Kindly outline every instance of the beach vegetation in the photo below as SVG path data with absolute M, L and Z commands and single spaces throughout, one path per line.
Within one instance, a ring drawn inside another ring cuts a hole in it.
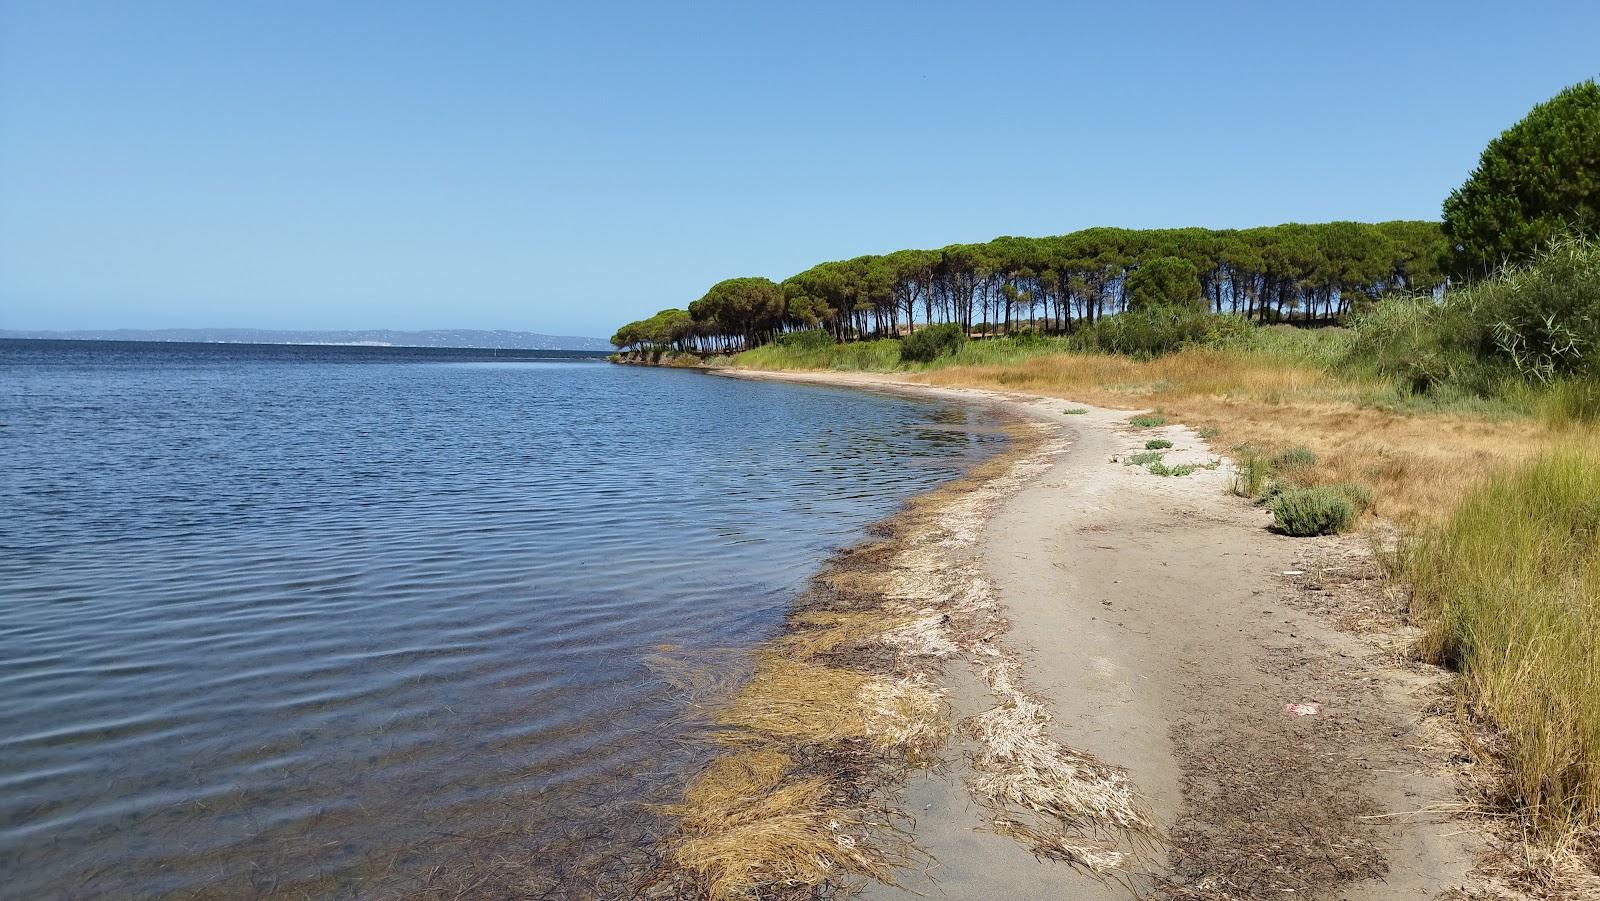
M 612 338 L 621 350 L 665 343 L 702 353 L 732 353 L 771 343 L 788 331 L 825 330 L 841 343 L 907 336 L 936 323 L 951 323 L 983 345 L 996 338 L 1018 339 L 1011 351 L 1025 345 L 1061 351 L 1069 337 L 1077 349 L 1149 355 L 1241 334 L 1245 323 L 1329 323 L 1383 296 L 1432 292 L 1443 284 L 1444 236 L 1437 222 L 1399 221 L 1375 223 L 1288 224 L 1248 229 L 1092 229 L 1051 237 L 1001 237 L 985 243 L 905 250 L 820 263 L 777 283 L 762 278 L 737 278 L 718 283 L 686 309 L 687 318 L 664 330 L 650 320 L 626 324 Z
M 1174 444 L 1170 441 L 1165 439 L 1149 439 L 1144 446 L 1147 450 L 1156 450 L 1172 448 Z
M 1083 415 L 1089 413 L 1088 409 L 1080 407 L 1075 408 L 1068 408 L 1063 411 L 1066 415 Z
M 816 351 L 831 348 L 836 342 L 835 337 L 824 329 L 808 328 L 779 334 L 774 341 L 781 347 L 804 351 Z
M 1189 475 L 1197 471 L 1218 469 L 1221 465 L 1221 460 L 1214 460 L 1204 463 L 1168 464 L 1161 460 L 1148 463 L 1147 470 L 1155 475 L 1166 477 L 1180 477 Z
M 1129 421 L 1131 425 L 1141 428 L 1152 428 L 1166 425 L 1168 421 L 1164 416 L 1157 414 L 1142 414 L 1131 417 Z
M 958 353 L 967 340 L 967 336 L 958 324 L 944 323 L 927 327 L 906 336 L 900 342 L 900 357 L 903 361 L 915 363 L 925 363 L 930 362 L 942 356 L 952 356 Z
M 1273 516 L 1275 529 L 1287 535 L 1299 537 L 1326 535 L 1344 531 L 1354 522 L 1358 512 L 1345 493 L 1334 488 L 1322 486 L 1309 488 L 1286 488 L 1279 491 L 1268 504 Z

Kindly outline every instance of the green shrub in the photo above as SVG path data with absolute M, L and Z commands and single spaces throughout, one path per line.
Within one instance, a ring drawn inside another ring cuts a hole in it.
M 1600 373 L 1600 244 L 1580 239 L 1559 240 L 1538 254 L 1530 265 L 1510 268 L 1495 278 L 1479 282 L 1447 300 L 1445 314 L 1446 338 L 1469 350 L 1512 367 L 1524 380 L 1543 383 Z
M 1005 337 L 998 340 L 1017 349 L 1046 349 L 1052 347 L 1055 342 L 1051 337 L 1039 331 L 1028 329 L 1022 329 L 1008 333 Z
M 1496 276 L 1449 292 L 1441 304 L 1427 298 L 1385 300 L 1354 320 L 1348 363 L 1395 379 L 1406 389 L 1417 394 L 1450 391 L 1477 397 L 1503 397 L 1526 385 L 1552 385 L 1561 381 L 1600 378 L 1600 243 L 1571 237 L 1549 244 L 1526 264 L 1509 267 Z
M 1221 344 L 1239 340 L 1254 328 L 1242 317 L 1209 313 L 1202 308 L 1183 307 L 1166 305 L 1137 309 L 1103 318 L 1079 328 L 1069 339 L 1071 349 L 1086 352 L 1100 351 L 1149 358 L 1172 352 L 1185 346 Z
M 827 349 L 836 343 L 832 334 L 824 330 L 818 329 L 808 329 L 783 334 L 778 336 L 775 343 L 781 347 L 803 350 L 816 350 Z
M 943 355 L 952 355 L 958 353 L 967 340 L 966 333 L 958 323 L 947 323 L 927 326 L 900 340 L 900 356 L 903 361 L 912 362 L 930 362 Z
M 1274 528 L 1287 535 L 1301 537 L 1332 534 L 1343 531 L 1353 523 L 1357 515 L 1355 507 L 1342 491 L 1326 487 L 1310 488 L 1290 488 L 1282 490 L 1269 503 L 1274 519 Z
M 1068 415 L 1081 415 L 1089 413 L 1089 409 L 1078 407 L 1080 408 L 1073 408 L 1065 409 L 1063 412 Z
M 1170 441 L 1165 439 L 1151 439 L 1144 444 L 1146 450 L 1156 450 L 1172 448 L 1174 444 Z
M 1158 427 L 1166 425 L 1167 421 L 1165 417 L 1157 414 L 1141 414 L 1133 417 L 1129 420 L 1130 424 L 1137 427 L 1146 428 Z
M 1123 460 L 1125 465 L 1135 465 L 1142 466 L 1161 461 L 1164 456 L 1164 452 L 1156 451 L 1148 451 L 1146 452 L 1133 454 Z

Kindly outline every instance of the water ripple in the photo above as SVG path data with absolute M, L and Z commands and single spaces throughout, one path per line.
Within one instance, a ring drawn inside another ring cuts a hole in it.
M 452 854 L 441 840 L 498 842 L 512 821 L 524 839 L 582 820 L 590 797 L 665 790 L 696 751 L 677 721 L 675 690 L 646 664 L 656 647 L 745 648 L 769 634 L 817 562 L 903 501 L 993 450 L 1002 438 L 982 412 L 890 397 L 586 363 L 459 363 L 441 354 L 0 342 L 0 606 L 0 896 L 6 898 L 254 895 L 269 885 L 309 896 L 407 893 Z

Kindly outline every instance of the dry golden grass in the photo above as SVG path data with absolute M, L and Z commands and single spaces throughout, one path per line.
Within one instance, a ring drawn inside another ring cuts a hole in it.
M 1056 354 L 1001 367 L 952 367 L 916 375 L 915 380 L 925 384 L 1014 390 L 1122 408 L 1159 408 L 1165 415 L 1192 427 L 1213 429 L 1218 450 L 1245 444 L 1264 450 L 1296 445 L 1310 446 L 1323 461 L 1312 480 L 1325 483 L 1356 482 L 1373 489 L 1376 515 L 1406 526 L 1446 516 L 1473 485 L 1498 467 L 1521 462 L 1556 445 L 1582 437 L 1578 432 L 1550 427 L 1535 419 L 1387 410 L 1363 404 L 1377 386 L 1313 368 L 1290 366 L 1235 351 L 1192 348 L 1149 361 L 1098 355 Z

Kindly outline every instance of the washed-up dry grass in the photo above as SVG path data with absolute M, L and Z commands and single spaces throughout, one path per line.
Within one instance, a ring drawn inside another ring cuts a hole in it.
M 714 899 L 755 897 L 762 892 L 802 890 L 828 882 L 843 872 L 889 880 L 895 860 L 862 838 L 866 828 L 858 812 L 835 807 L 828 777 L 792 777 L 793 759 L 778 750 L 758 749 L 732 753 L 716 759 L 687 791 L 683 803 L 669 810 L 680 818 L 681 830 L 673 849 L 673 862 L 691 878 L 692 889 Z
M 871 627 L 871 615 L 859 611 L 843 621 L 836 615 L 807 616 L 809 628 L 799 628 L 758 654 L 753 675 L 712 717 L 715 739 L 730 748 L 699 774 L 670 813 L 680 821 L 667 855 L 680 892 L 719 900 L 802 894 L 852 877 L 892 881 L 892 871 L 912 851 L 883 809 L 862 799 L 873 769 L 922 761 L 949 733 L 949 716 L 941 692 L 921 678 L 866 673 L 805 658 L 836 649 L 842 640 L 859 641 Z M 823 765 L 807 767 L 795 764 L 801 758 L 822 759 Z
M 1125 855 L 1114 847 L 1085 841 L 1083 836 L 1103 835 L 1155 839 L 1158 831 L 1131 781 L 1124 772 L 1082 752 L 1059 745 L 1049 736 L 1050 717 L 1043 707 L 1017 685 L 1019 665 L 1014 659 L 1004 659 L 984 672 L 985 679 L 1001 703 L 968 721 L 967 729 L 979 746 L 972 783 L 975 794 L 998 808 L 1015 807 L 1040 815 L 1049 826 L 1026 828 L 1027 837 L 1038 852 L 1099 872 L 1120 866 Z M 996 817 L 1012 835 L 1024 829 L 1015 819 Z
M 894 870 L 916 851 L 871 791 L 906 768 L 929 764 L 951 730 L 949 706 L 934 679 L 939 656 L 921 653 L 929 640 L 954 648 L 944 631 L 948 621 L 916 607 L 917 597 L 942 590 L 940 585 L 906 586 L 907 555 L 930 538 L 932 520 L 1007 468 L 1032 446 L 1021 441 L 1008 452 L 973 469 L 966 477 L 907 503 L 901 513 L 876 527 L 876 538 L 836 555 L 792 613 L 784 632 L 756 654 L 747 679 L 706 712 L 705 721 L 711 738 L 728 749 L 691 782 L 682 802 L 668 811 L 680 823 L 664 854 L 668 867 L 661 880 L 675 892 L 717 900 L 804 895 L 857 878 L 892 881 Z M 702 692 L 701 680 L 681 675 L 678 680 L 689 689 Z
M 1107 355 L 1059 354 L 1033 358 L 1008 366 L 950 367 L 912 376 L 915 381 L 933 385 L 1015 390 L 1121 408 L 1153 408 L 1188 426 L 1214 430 L 1216 448 L 1246 445 L 1265 450 L 1296 445 L 1310 446 L 1324 462 L 1313 478 L 1331 483 L 1356 482 L 1374 490 L 1375 514 L 1403 525 L 1437 520 L 1448 514 L 1474 484 L 1499 467 L 1522 461 L 1556 445 L 1595 436 L 1581 428 L 1551 426 L 1537 419 L 1485 413 L 1393 409 L 1373 402 L 1386 394 L 1387 386 L 1315 367 L 1293 365 L 1241 351 L 1191 348 L 1149 361 Z

